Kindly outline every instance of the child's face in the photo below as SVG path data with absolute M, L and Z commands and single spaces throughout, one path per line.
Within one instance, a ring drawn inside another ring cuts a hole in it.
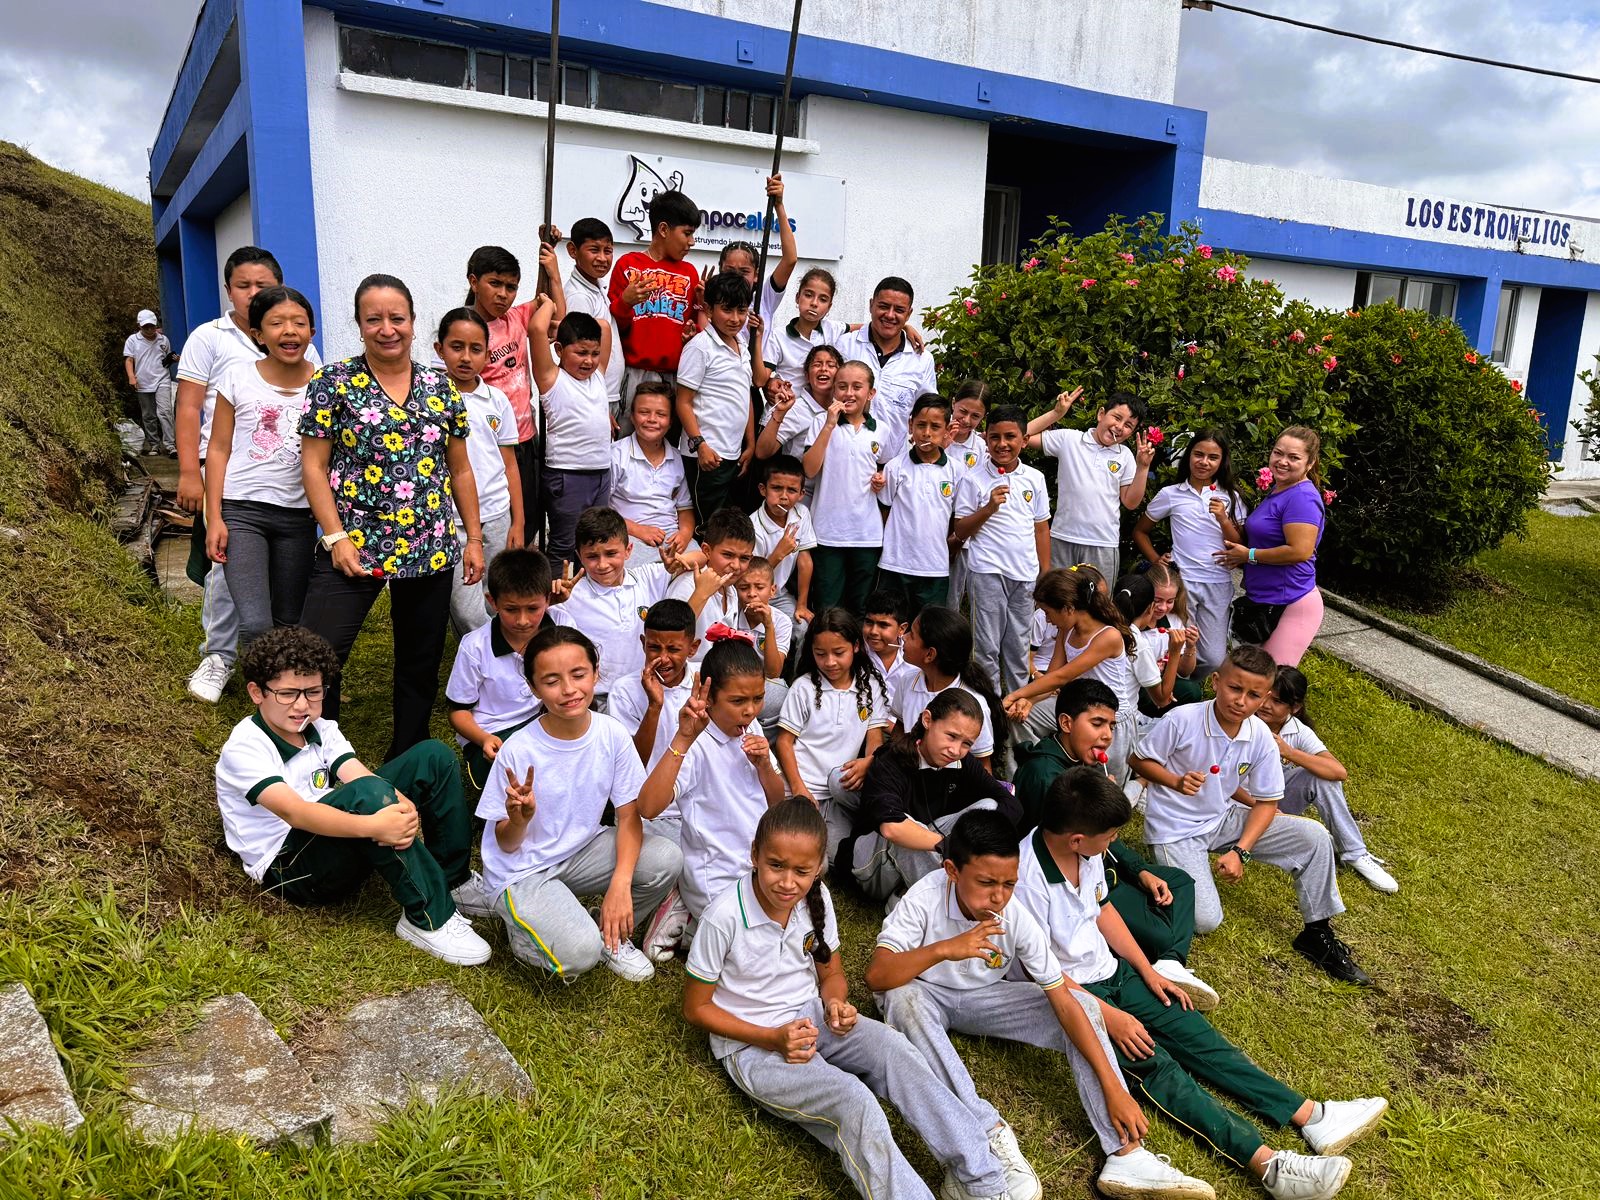
M 841 364 L 831 354 L 818 354 L 807 369 L 807 388 L 816 399 L 831 398 L 835 379 Z
M 580 273 L 591 281 L 596 283 L 610 273 L 614 252 L 614 244 L 610 238 L 590 238 L 581 243 L 568 242 L 568 251 Z
M 862 633 L 863 643 L 882 659 L 899 651 L 902 640 L 908 637 L 907 626 L 901 623 L 893 613 L 867 613 L 863 616 Z
M 303 361 L 307 349 L 311 343 L 314 327 L 309 313 L 296 302 L 286 301 L 273 306 L 263 315 L 260 327 L 253 332 L 266 347 L 270 356 L 282 362 L 294 364 Z
M 954 403 L 951 424 L 952 437 L 954 441 L 965 442 L 974 430 L 982 425 L 986 410 L 981 402 L 973 398 L 964 398 Z
M 736 589 L 741 607 L 747 609 L 754 604 L 768 604 L 777 595 L 771 570 L 756 571 L 747 569 L 736 585 Z
M 843 404 L 845 414 L 852 416 L 866 412 L 875 391 L 864 372 L 857 368 L 841 370 L 835 377 L 833 399 Z
M 687 673 L 687 663 L 698 647 L 698 639 L 689 631 L 668 631 L 645 629 L 641 639 L 646 661 L 660 682 L 667 687 L 675 687 L 682 683 Z
M 511 593 L 503 596 L 489 596 L 490 609 L 499 619 L 501 631 L 514 648 L 519 649 L 525 647 L 539 627 L 548 608 L 548 596 L 544 595 Z
M 289 741 L 298 743 L 305 726 L 321 716 L 324 702 L 323 681 L 320 673 L 283 672 L 269 680 L 264 688 L 254 683 L 247 684 L 247 692 L 265 722 L 273 732 Z M 294 692 L 284 700 L 282 693 Z M 315 696 L 306 694 L 309 689 Z
M 267 288 L 281 285 L 282 281 L 265 263 L 247 263 L 235 267 L 226 284 L 226 291 L 235 315 L 242 321 L 247 321 L 250 302 L 257 293 Z
M 960 907 L 964 914 L 975 921 L 988 915 L 1002 913 L 1012 897 L 1018 880 L 1019 860 L 1017 856 L 979 855 L 958 868 L 952 860 L 944 860 L 944 870 L 954 886 Z
M 812 657 L 819 673 L 832 685 L 841 686 L 851 677 L 856 648 L 839 634 L 831 632 L 817 634 L 812 643 Z
M 447 331 L 444 340 L 435 343 L 435 350 L 451 378 L 461 389 L 470 391 L 475 387 L 488 360 L 488 348 L 484 331 L 474 322 L 464 320 L 453 323 Z
M 958 713 L 953 713 L 936 721 L 932 720 L 925 709 L 920 719 L 925 728 L 925 732 L 919 744 L 922 757 L 934 768 L 944 768 L 966 756 L 981 733 L 981 722 Z
M 734 308 L 718 304 L 710 308 L 710 322 L 719 335 L 725 338 L 733 338 L 740 334 L 746 323 L 750 311 L 748 306 Z
M 612 587 L 620 585 L 626 573 L 626 563 L 631 551 L 631 543 L 622 538 L 611 538 L 578 547 L 578 557 L 587 577 L 599 586 Z
M 1017 462 L 1025 442 L 1025 431 L 1016 423 L 1009 420 L 990 424 L 986 432 L 985 437 L 991 460 L 998 468 L 1009 468 Z
M 728 539 L 705 546 L 707 565 L 715 574 L 732 576 L 730 582 L 736 585 L 742 578 L 754 553 L 754 543 L 735 539 Z
M 503 317 L 515 301 L 520 284 L 520 276 L 497 272 L 489 272 L 480 276 L 468 275 L 469 290 L 473 293 L 475 306 L 486 319 L 493 320 Z
M 1067 629 L 1074 624 L 1076 616 L 1076 610 L 1072 607 L 1057 608 L 1047 604 L 1041 604 L 1040 608 L 1045 615 L 1047 622 L 1059 630 Z
M 902 626 L 903 630 L 901 653 L 905 660 L 918 667 L 926 666 L 933 661 L 934 656 L 922 638 L 920 628 L 920 619 L 915 619 L 907 626 Z
M 1155 587 L 1155 597 L 1150 609 L 1150 614 L 1152 621 L 1157 621 L 1171 614 L 1175 604 L 1177 593 L 1177 584 L 1168 583 Z
M 528 672 L 530 685 L 536 697 L 550 713 L 569 720 L 588 710 L 592 700 L 597 676 L 596 669 L 581 646 L 561 644 L 542 651 L 529 666 Z
M 897 339 L 910 319 L 912 298 L 901 291 L 882 290 L 873 296 L 870 306 L 871 330 L 883 340 Z
M 1116 710 L 1097 705 L 1092 705 L 1075 717 L 1064 714 L 1058 714 L 1058 724 L 1069 753 L 1081 763 L 1090 764 L 1096 762 L 1095 752 L 1107 750 L 1113 742 L 1116 719 Z
M 1275 692 L 1270 692 L 1259 707 L 1258 716 L 1275 732 L 1279 731 L 1293 714 L 1291 706 Z
M 721 265 L 722 272 L 740 275 L 754 290 L 757 280 L 757 264 L 747 251 L 740 250 L 728 252 Z
M 1189 450 L 1189 475 L 1191 483 L 1200 486 L 1212 483 L 1221 467 L 1223 456 L 1222 448 L 1214 441 L 1207 440 L 1194 443 Z
M 676 261 L 684 259 L 693 247 L 695 240 L 696 226 L 688 225 L 670 226 L 663 222 L 656 226 L 656 237 L 660 242 L 666 261 Z
M 1242 722 L 1257 712 L 1270 695 L 1273 681 L 1267 677 L 1246 672 L 1230 662 L 1225 662 L 1213 676 L 1216 705 L 1219 713 L 1230 723 Z
M 928 454 L 942 449 L 946 442 L 946 436 L 949 428 L 942 410 L 937 408 L 928 408 L 920 411 L 912 419 L 909 429 L 910 439 L 914 449 L 920 454 Z
M 579 381 L 587 380 L 599 368 L 601 360 L 601 345 L 599 340 L 591 339 L 577 341 L 570 345 L 556 344 L 556 350 L 561 369 Z
M 822 872 L 824 849 L 815 837 L 796 832 L 780 832 L 769 835 L 762 843 L 752 847 L 752 861 L 758 893 L 765 903 L 780 912 L 788 911 L 803 900 Z
M 812 279 L 805 282 L 798 291 L 796 298 L 798 313 L 802 322 L 813 326 L 821 323 L 831 310 L 834 295 L 828 285 L 819 279 Z
M 663 441 L 670 426 L 671 413 L 667 397 L 652 393 L 634 397 L 632 415 L 635 432 L 642 444 L 653 446 Z
M 1098 410 L 1095 431 L 1095 439 L 1103 446 L 1112 446 L 1125 442 L 1135 431 L 1137 420 L 1129 407 L 1125 404 L 1119 404 L 1110 409 L 1102 408 Z
M 760 485 L 759 490 L 766 504 L 769 514 L 789 514 L 803 495 L 803 480 L 798 476 L 777 472 L 769 476 L 766 482 Z
M 724 733 L 736 732 L 742 735 L 757 719 L 765 701 L 765 679 L 761 674 L 751 675 L 736 675 L 725 679 L 710 701 L 710 717 Z

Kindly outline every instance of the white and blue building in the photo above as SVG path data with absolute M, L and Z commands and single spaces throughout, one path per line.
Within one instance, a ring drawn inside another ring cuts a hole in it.
M 586 215 L 607 219 L 622 249 L 646 239 L 641 206 L 655 189 L 679 185 L 703 207 L 702 246 L 755 237 L 776 127 L 785 127 L 784 171 L 801 255 L 839 277 L 836 315 L 860 319 L 873 281 L 890 272 L 913 280 L 920 305 L 942 301 L 976 263 L 1009 260 L 1056 214 L 1091 232 L 1112 212 L 1200 222 L 1208 241 L 1252 256 L 1252 273 L 1274 279 L 1288 295 L 1339 308 L 1387 299 L 1455 318 L 1474 342 L 1519 380 L 1560 443 L 1553 451 L 1569 477 L 1595 473 L 1569 425 L 1588 397 L 1578 375 L 1600 349 L 1600 221 L 1463 198 L 1432 195 L 1205 157 L 1206 113 L 1174 104 L 1181 7 L 1173 0 L 919 0 L 913 3 L 807 0 L 789 110 L 779 111 L 791 8 L 789 0 L 583 0 L 562 11 L 554 209 L 560 227 Z M 549 0 L 205 0 L 150 156 L 164 323 L 176 339 L 222 311 L 220 264 L 234 247 L 252 242 L 273 250 L 291 283 L 317 303 L 324 353 L 343 356 L 357 347 L 350 300 L 361 277 L 380 270 L 404 277 L 418 300 L 419 334 L 465 294 L 464 263 L 474 246 L 498 242 L 521 256 L 531 281 L 543 204 L 546 105 L 551 94 Z

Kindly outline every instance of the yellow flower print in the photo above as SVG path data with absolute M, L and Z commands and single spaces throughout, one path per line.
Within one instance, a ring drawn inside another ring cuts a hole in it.
M 364 389 L 370 385 L 371 379 L 368 374 L 363 372 L 352 376 L 350 381 L 353 386 Z
M 342 383 L 336 385 L 335 390 L 338 395 L 344 396 L 348 395 L 348 389 L 346 385 Z
M 430 456 L 418 460 L 417 469 L 420 474 L 426 477 L 431 477 L 434 471 L 436 464 L 434 459 Z
M 357 493 L 357 486 L 355 480 L 346 480 L 342 486 L 342 491 L 345 496 L 353 499 Z
M 387 411 L 390 418 L 395 421 L 405 421 L 407 417 L 405 410 L 392 404 Z
M 436 571 L 443 569 L 448 564 L 448 555 L 443 551 L 436 551 L 429 560 L 431 568 Z
M 429 396 L 426 402 L 429 409 L 435 412 L 443 412 L 445 408 L 444 402 L 438 396 Z
M 318 409 L 315 414 L 315 421 L 322 426 L 331 428 L 332 422 L 332 417 L 331 410 L 327 409 Z
M 398 536 L 395 540 L 395 547 L 396 553 L 401 555 L 409 553 L 411 547 L 408 539 Z
M 357 440 L 353 431 L 349 429 L 341 430 L 340 437 L 342 444 L 349 448 L 355 447 Z
M 415 523 L 415 513 L 412 508 L 406 507 L 399 510 L 395 515 L 395 519 L 398 524 L 405 526 L 409 526 Z
M 457 535 L 457 524 L 451 519 L 447 524 L 447 535 L 454 539 Z
M 398 560 L 395 556 L 391 556 L 384 561 L 383 567 L 384 573 L 392 574 L 398 571 L 399 564 Z
M 375 484 L 380 482 L 383 477 L 383 472 L 381 468 L 376 465 L 369 465 L 364 472 L 364 477 L 367 482 Z
M 364 547 L 365 541 L 365 534 L 359 529 L 350 529 L 348 532 L 348 540 L 358 549 Z
M 431 511 L 436 511 L 440 506 L 440 499 L 437 492 L 429 492 L 426 501 L 427 508 Z
M 404 447 L 404 440 L 398 433 L 390 432 L 383 436 L 383 444 L 385 448 L 392 452 L 398 452 Z

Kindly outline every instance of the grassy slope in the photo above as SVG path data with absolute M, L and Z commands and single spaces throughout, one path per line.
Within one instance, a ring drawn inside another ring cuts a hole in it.
M 1388 615 L 1591 705 L 1600 706 L 1600 672 L 1595 671 L 1595 597 L 1600 594 L 1600 516 L 1568 517 L 1534 512 L 1526 539 L 1513 539 L 1479 556 L 1474 565 L 1486 578 L 1484 587 L 1458 592 L 1441 612 L 1421 612 L 1383 607 Z
M 35 1131 L 0 1149 L 0 1197 L 590 1195 L 595 1197 L 822 1196 L 848 1192 L 829 1156 L 739 1098 L 677 1013 L 681 967 L 641 987 L 601 971 L 569 988 L 533 977 L 502 953 L 484 970 L 453 971 L 392 939 L 393 909 L 375 889 L 350 909 L 308 913 L 256 898 L 222 848 L 209 786 L 210 759 L 244 709 L 235 695 L 214 711 L 187 702 L 181 685 L 199 635 L 196 611 L 169 607 L 93 522 L 48 505 L 21 544 L 2 539 L 0 654 L 0 750 L 11 768 L 0 777 L 0 978 L 29 984 L 61 1048 L 90 1124 L 71 1142 Z M 1225 992 L 1216 1022 L 1269 1068 L 1314 1095 L 1389 1094 L 1397 1107 L 1387 1133 L 1357 1147 L 1352 1197 L 1588 1195 L 1600 1185 L 1589 1128 L 1600 1090 L 1586 1050 L 1600 1040 L 1600 1017 L 1586 996 L 1600 959 L 1590 899 L 1600 886 L 1592 822 L 1600 791 L 1402 707 L 1338 666 L 1313 664 L 1322 731 L 1355 771 L 1354 800 L 1376 851 L 1392 860 L 1405 890 L 1386 899 L 1347 879 L 1345 931 L 1382 986 L 1364 993 L 1327 983 L 1290 952 L 1293 893 L 1282 875 L 1258 869 L 1228 895 L 1229 921 L 1197 950 L 1196 965 Z M 235 989 L 251 995 L 287 1037 L 305 1038 L 352 1001 L 447 977 L 474 1002 L 534 1076 L 540 1095 L 526 1109 L 475 1100 L 400 1116 L 373 1148 L 265 1153 L 213 1138 L 155 1151 L 129 1142 L 115 1118 L 124 1063 L 189 1020 L 198 1001 Z M 94 381 L 106 351 L 85 310 L 62 324 L 58 350 L 3 350 L 6 452 L 0 470 L 31 479 L 48 463 L 109 465 L 108 396 Z M 963 1041 L 974 1075 L 1014 1121 L 1052 1196 L 1085 1196 L 1096 1159 L 1063 1062 L 1038 1051 Z M 138 212 L 0 149 L 0 340 L 17 334 L 14 316 L 54 304 L 47 273 L 23 290 L 11 259 L 32 253 L 14 241 L 17 172 L 107 207 L 95 235 L 111 253 L 77 278 L 110 280 L 145 237 Z M 346 721 L 360 751 L 376 755 L 387 742 L 385 632 L 376 619 L 354 656 Z M 1152 1143 L 1232 1198 L 1261 1193 L 1158 1121 Z M 877 924 L 865 905 L 841 893 L 847 969 L 857 982 Z M 70 365 L 48 393 L 12 390 L 19 367 L 43 356 Z M 44 446 L 14 430 L 48 419 L 55 431 Z M 92 470 L 76 495 L 101 499 L 105 484 Z M 76 426 L 55 408 L 88 412 Z M 2 505 L 28 493 L 0 488 Z

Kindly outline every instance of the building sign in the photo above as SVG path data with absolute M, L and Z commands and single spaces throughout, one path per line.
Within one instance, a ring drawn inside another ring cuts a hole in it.
M 555 222 L 567 231 L 578 218 L 595 217 L 608 223 L 618 244 L 646 244 L 652 239 L 647 210 L 651 199 L 662 190 L 681 190 L 699 207 L 702 222 L 696 234 L 696 249 L 717 250 L 734 241 L 757 243 L 766 208 L 765 169 L 650 153 L 582 146 L 559 145 L 554 202 Z M 844 251 L 844 182 L 837 178 L 785 170 L 785 207 L 802 255 L 809 260 L 839 260 Z M 775 230 L 769 232 L 770 253 L 777 255 L 780 241 Z
M 1559 216 L 1470 205 L 1443 199 L 1411 195 L 1407 197 L 1405 223 L 1409 231 L 1444 230 L 1453 234 L 1464 234 L 1491 244 L 1496 248 L 1565 248 L 1572 234 L 1572 222 Z

